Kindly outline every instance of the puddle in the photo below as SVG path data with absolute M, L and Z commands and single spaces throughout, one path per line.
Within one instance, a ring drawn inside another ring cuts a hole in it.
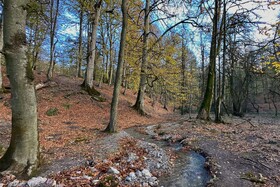
M 151 136 L 143 134 L 137 132 L 136 128 L 130 128 L 125 130 L 128 133 L 135 138 L 149 142 L 154 143 L 160 147 L 164 149 L 172 147 L 178 157 L 175 161 L 173 166 L 169 175 L 164 175 L 158 178 L 159 182 L 159 186 L 170 187 L 203 187 L 207 185 L 207 183 L 211 178 L 209 171 L 205 169 L 204 165 L 206 160 L 202 155 L 194 151 L 186 152 L 181 151 L 182 146 L 178 143 L 171 145 L 164 141 L 157 141 L 151 138 Z

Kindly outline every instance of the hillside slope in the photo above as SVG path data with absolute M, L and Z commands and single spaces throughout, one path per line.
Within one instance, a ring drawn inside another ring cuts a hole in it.
M 78 154 L 86 154 L 85 150 L 91 149 L 85 142 L 97 138 L 97 133 L 106 128 L 109 122 L 110 110 L 110 106 L 113 90 L 113 86 L 103 84 L 101 88 L 96 87 L 106 99 L 106 102 L 98 102 L 92 99 L 86 92 L 82 90 L 80 86 L 83 80 L 79 78 L 60 76 L 55 76 L 50 86 L 37 90 L 38 114 L 40 142 L 41 146 L 41 155 L 45 161 L 49 161 L 59 159 L 65 157 L 72 157 Z M 165 120 L 169 113 L 158 103 L 153 107 L 151 107 L 150 100 L 146 98 L 146 108 L 149 116 L 141 116 L 131 107 L 134 103 L 136 99 L 136 94 L 129 90 L 124 95 L 120 93 L 119 112 L 118 124 L 119 130 L 137 125 L 143 125 L 159 123 Z M 11 121 L 10 94 L 3 94 L 4 98 L 0 102 L 1 113 L 0 114 L 0 121 L 8 123 L 0 124 L 1 132 L 0 145 L 7 147 L 9 143 L 11 126 L 9 121 Z M 45 75 L 38 73 L 36 76 L 36 83 L 44 82 L 46 79 Z M 9 85 L 8 81 L 5 77 L 4 85 Z

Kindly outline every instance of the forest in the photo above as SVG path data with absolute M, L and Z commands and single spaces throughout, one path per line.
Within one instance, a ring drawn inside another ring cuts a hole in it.
M 0 171 L 0 186 L 133 186 L 222 186 L 280 186 L 280 120 L 279 116 L 280 98 L 280 1 L 274 0 L 80 0 L 0 0 Z

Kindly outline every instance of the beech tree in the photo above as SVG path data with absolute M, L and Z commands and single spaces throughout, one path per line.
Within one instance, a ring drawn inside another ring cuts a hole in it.
M 145 4 L 145 8 L 144 13 L 145 13 L 144 18 L 143 40 L 142 59 L 141 70 L 140 79 L 140 83 L 139 87 L 136 101 L 134 105 L 134 108 L 142 115 L 146 114 L 145 113 L 144 108 L 144 99 L 146 83 L 147 79 L 146 75 L 148 52 L 148 37 L 149 33 L 150 17 L 150 0 L 146 0 Z
M 210 59 L 208 74 L 208 77 L 204 97 L 198 112 L 197 118 L 207 120 L 211 119 L 210 118 L 210 110 L 212 102 L 214 92 L 214 88 L 216 71 L 215 67 L 216 65 L 217 49 L 217 40 L 218 28 L 218 24 L 220 12 L 220 0 L 215 0 L 214 16 L 212 21 L 213 23 L 211 44 L 210 55 L 209 59 Z
M 26 16 L 27 12 L 25 7 L 27 7 L 28 0 L 5 0 L 4 5 L 4 22 L 3 26 L 4 30 L 4 52 L 8 74 L 11 86 L 11 91 L 12 97 L 11 101 L 12 109 L 12 132 L 10 144 L 4 155 L 0 160 L 0 171 L 7 170 L 22 176 L 30 176 L 38 166 L 39 158 L 39 148 L 37 124 L 37 108 L 34 84 L 33 81 L 34 77 L 33 76 L 31 64 L 27 60 L 26 51 L 27 53 L 26 30 Z
M 2 22 L 3 24 L 2 13 L 0 16 L 0 51 L 2 52 L 3 46 L 3 26 Z M 3 87 L 2 74 L 2 69 L 1 71 L 2 67 L 2 63 L 4 60 L 3 61 L 4 57 L 2 53 L 1 53 L 0 54 L 0 93 L 4 92 L 3 91 Z
M 29 5 L 27 11 L 27 28 L 28 48 L 28 59 L 32 64 L 33 71 L 34 70 L 36 70 L 38 66 L 39 58 L 40 55 L 42 50 L 43 43 L 45 40 L 47 36 L 48 30 L 49 32 L 48 23 L 48 18 L 45 13 L 46 13 L 47 9 L 47 4 L 37 0 L 31 0 L 28 5 Z
M 118 109 L 117 111 L 118 106 L 119 94 L 122 81 L 122 75 L 124 60 L 124 53 L 126 41 L 127 19 L 127 2 L 126 0 L 122 0 L 122 12 L 123 16 L 122 21 L 122 27 L 120 44 L 118 60 L 117 72 L 116 73 L 116 79 L 114 85 L 114 89 L 112 101 L 111 106 L 110 117 L 110 121 L 105 131 L 110 132 L 116 132 L 117 128 L 117 123 Z
M 83 87 L 84 85 L 85 90 L 97 100 L 102 100 L 104 99 L 100 97 L 100 93 L 94 88 L 93 83 L 94 66 L 95 60 L 96 51 L 96 47 L 97 33 L 100 15 L 102 0 L 99 0 L 95 2 L 95 3 L 93 12 L 90 18 L 92 26 L 91 27 L 91 39 L 89 49 L 89 57 L 87 65 L 86 74 L 84 83 Z
M 47 74 L 47 76 L 49 80 L 53 78 L 54 69 L 55 63 L 55 49 L 57 41 L 55 41 L 55 39 L 57 28 L 57 24 L 58 14 L 59 10 L 60 0 L 51 0 L 50 3 L 50 55 L 49 66 Z
M 79 30 L 78 47 L 78 51 L 77 68 L 77 77 L 82 77 L 82 70 L 83 54 L 83 47 L 82 43 L 83 39 L 82 33 L 83 35 L 83 30 L 84 14 L 85 11 L 83 10 L 85 9 L 82 1 L 78 1 L 80 10 L 79 11 Z

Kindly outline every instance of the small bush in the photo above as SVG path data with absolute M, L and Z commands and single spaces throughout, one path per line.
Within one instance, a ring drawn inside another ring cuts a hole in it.
M 49 116 L 53 116 L 58 115 L 58 110 L 55 106 L 54 108 L 51 108 L 47 110 L 46 115 Z

